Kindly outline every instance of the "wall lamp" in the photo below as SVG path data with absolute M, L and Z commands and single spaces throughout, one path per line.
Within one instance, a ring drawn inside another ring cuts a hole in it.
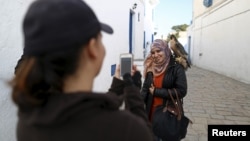
M 133 10 L 136 9 L 137 5 L 137 3 L 134 3 L 134 5 L 132 7 Z

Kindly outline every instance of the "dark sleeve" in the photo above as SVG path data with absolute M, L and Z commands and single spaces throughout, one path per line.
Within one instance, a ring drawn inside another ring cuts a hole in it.
M 123 94 L 123 90 L 125 86 L 125 85 L 134 85 L 141 89 L 141 75 L 139 71 L 136 71 L 134 75 L 134 76 L 131 77 L 130 75 L 129 78 L 131 78 L 128 82 L 120 79 L 118 79 L 115 77 L 113 77 L 112 83 L 110 88 L 109 89 L 110 92 L 113 92 L 117 94 L 118 95 L 119 95 Z M 127 82 L 128 83 L 127 84 L 125 83 Z M 129 82 L 130 81 L 132 82 Z
M 141 89 L 141 95 L 143 98 L 144 102 L 146 102 L 148 97 L 149 91 L 150 86 L 151 88 L 151 84 L 153 84 L 153 73 L 151 72 L 147 72 L 146 76 Z
M 150 130 L 151 132 L 152 130 L 151 123 L 149 121 L 147 117 L 146 112 L 144 107 L 144 103 L 143 99 L 140 94 L 140 89 L 138 87 L 134 86 L 127 86 L 124 88 L 125 100 L 125 109 L 129 111 L 138 117 L 140 117 L 145 123 Z
M 142 118 L 146 120 L 147 118 L 146 114 L 145 113 L 143 98 L 140 96 L 140 92 L 138 88 L 134 86 L 128 86 L 124 88 L 124 93 L 126 98 L 125 99 L 125 106 L 126 104 L 125 108 L 132 112 L 133 114 L 137 115 Z
M 187 90 L 187 81 L 185 71 L 183 67 L 179 65 L 177 65 L 176 68 L 175 78 L 174 87 L 169 89 L 169 90 L 172 94 L 174 98 L 176 97 L 174 89 L 176 89 L 176 90 L 178 94 L 179 98 L 182 98 L 186 96 Z M 169 94 L 168 89 L 164 88 L 155 88 L 154 92 L 154 96 L 160 97 L 168 99 L 170 99 L 170 98 Z
M 109 92 L 112 92 L 117 94 L 118 95 L 122 95 L 123 94 L 124 82 L 121 80 L 115 77 L 114 76 L 111 84 L 111 87 L 109 88 Z
M 144 102 L 146 103 L 146 102 L 148 98 L 149 93 L 149 89 L 142 87 L 141 92 L 140 92 Z
M 144 101 L 145 102 L 146 102 L 148 97 L 150 84 L 148 84 L 146 77 L 144 81 L 140 92 L 142 97 Z
M 143 99 L 140 94 L 140 88 L 137 86 L 132 84 L 128 84 L 122 80 L 118 79 L 114 77 L 110 88 L 109 91 L 118 95 L 124 95 L 125 103 L 125 109 L 129 111 L 134 115 L 142 120 L 147 127 L 148 127 L 150 131 L 152 131 L 151 124 L 148 119 L 145 111 Z M 153 136 L 153 133 L 152 134 Z

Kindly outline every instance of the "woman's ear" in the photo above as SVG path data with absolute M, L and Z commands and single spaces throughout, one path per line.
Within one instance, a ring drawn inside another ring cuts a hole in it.
M 87 46 L 87 50 L 88 54 L 90 57 L 91 58 L 95 58 L 99 55 L 98 54 L 97 39 L 95 38 L 91 38 Z

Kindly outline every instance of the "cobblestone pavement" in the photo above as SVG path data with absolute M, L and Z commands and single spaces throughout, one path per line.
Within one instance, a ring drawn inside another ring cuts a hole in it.
M 193 122 L 193 124 L 189 124 L 188 131 L 186 138 L 181 141 L 207 141 L 207 130 L 208 124 L 224 124 L 226 125 L 231 124 L 235 125 L 244 124 L 250 125 L 250 85 L 235 80 L 219 74 L 196 67 L 192 65 L 192 69 L 187 70 L 188 91 L 187 95 L 184 99 L 184 107 L 185 113 Z

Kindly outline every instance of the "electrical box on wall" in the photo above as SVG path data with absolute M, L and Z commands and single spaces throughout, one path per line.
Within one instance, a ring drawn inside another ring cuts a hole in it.
M 203 5 L 206 7 L 210 7 L 212 4 L 213 0 L 203 0 Z

